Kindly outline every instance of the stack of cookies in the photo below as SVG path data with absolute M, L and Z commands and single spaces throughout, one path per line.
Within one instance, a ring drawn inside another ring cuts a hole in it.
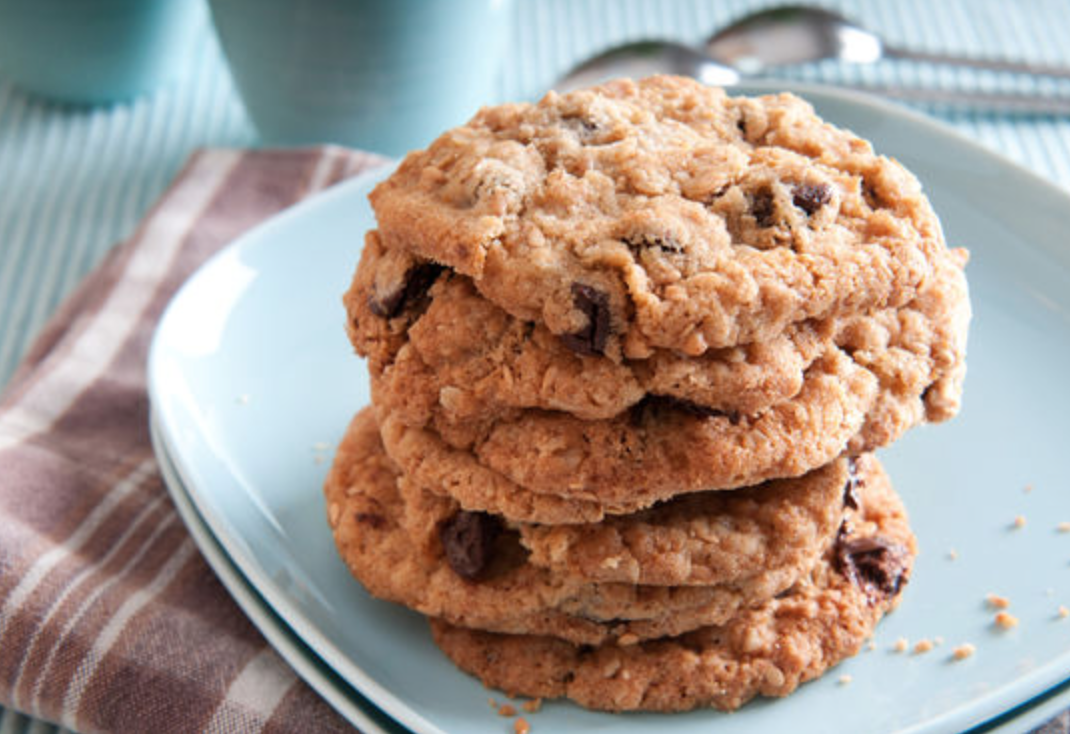
M 613 710 L 734 709 L 756 695 L 781 696 L 857 651 L 883 615 L 896 605 L 911 568 L 916 545 L 902 505 L 873 453 L 919 423 L 946 420 L 958 411 L 969 309 L 962 250 L 950 250 L 915 177 L 852 134 L 823 122 L 804 101 L 790 95 L 742 99 L 682 78 L 658 77 L 481 110 L 472 121 L 410 156 L 370 195 L 379 228 L 369 233 L 346 304 L 349 337 L 370 368 L 374 406 L 355 416 L 325 486 L 330 524 L 343 560 L 371 593 L 428 615 L 437 644 L 458 666 L 510 694 L 570 698 L 588 707 Z

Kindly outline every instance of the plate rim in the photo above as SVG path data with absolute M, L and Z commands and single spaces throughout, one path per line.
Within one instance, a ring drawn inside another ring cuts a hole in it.
M 391 734 L 366 713 L 361 702 L 354 700 L 342 689 L 318 670 L 319 666 L 327 667 L 348 687 L 360 695 L 327 661 L 312 658 L 315 654 L 311 649 L 303 650 L 297 643 L 307 646 L 249 581 L 198 512 L 190 493 L 181 480 L 154 414 L 150 410 L 149 431 L 153 451 L 164 486 L 178 513 L 203 558 L 231 597 L 272 648 L 300 678 L 346 720 L 368 734 Z

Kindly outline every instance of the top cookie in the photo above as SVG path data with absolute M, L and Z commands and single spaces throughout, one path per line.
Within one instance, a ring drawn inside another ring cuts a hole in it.
M 406 272 L 381 272 L 371 296 L 383 309 L 403 298 L 408 284 L 434 262 L 471 277 L 481 294 L 518 318 L 543 323 L 577 353 L 644 358 L 659 346 L 697 357 L 710 349 L 769 340 L 797 321 L 907 304 L 940 258 L 949 256 L 937 220 L 914 177 L 894 161 L 876 155 L 866 141 L 822 121 L 805 101 L 788 94 L 755 98 L 732 97 L 692 80 L 655 76 L 637 83 L 625 79 L 565 95 L 550 93 L 537 104 L 515 104 L 483 109 L 465 126 L 446 132 L 426 150 L 413 153 L 370 195 L 385 247 L 411 253 L 415 264 Z

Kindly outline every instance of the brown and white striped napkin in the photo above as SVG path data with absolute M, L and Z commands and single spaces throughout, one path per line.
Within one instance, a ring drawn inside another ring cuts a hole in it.
M 321 732 L 348 731 L 348 725 L 289 669 L 244 616 L 200 556 L 166 494 L 149 441 L 145 366 L 148 346 L 158 318 L 175 290 L 203 261 L 254 224 L 325 187 L 383 162 L 374 156 L 334 148 L 262 151 L 208 150 L 196 154 L 129 241 L 116 247 L 52 318 L 0 400 L 0 704 L 84 732 L 292 731 Z

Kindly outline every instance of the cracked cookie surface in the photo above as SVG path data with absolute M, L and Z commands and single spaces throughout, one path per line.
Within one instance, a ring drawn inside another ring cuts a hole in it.
M 855 518 L 810 573 L 782 595 L 741 612 L 726 623 L 694 630 L 678 637 L 641 642 L 631 645 L 578 646 L 543 636 L 499 634 L 460 627 L 441 620 L 430 620 L 436 644 L 463 670 L 507 694 L 543 698 L 567 697 L 586 707 L 612 711 L 646 710 L 677 711 L 707 706 L 732 711 L 756 696 L 783 697 L 860 649 L 883 615 L 895 607 L 914 563 L 915 543 L 902 505 L 874 458 L 860 459 L 867 466 L 866 495 Z
M 351 328 L 363 330 L 357 341 L 372 360 L 373 394 L 382 424 L 429 430 L 423 436 L 474 455 L 481 464 L 533 492 L 634 509 L 681 492 L 747 486 L 774 478 L 802 475 L 845 451 L 860 454 L 891 443 L 915 424 L 947 420 L 957 412 L 965 370 L 965 350 L 970 307 L 964 272 L 966 251 L 956 250 L 940 263 L 907 305 L 812 323 L 804 340 L 786 337 L 775 364 L 793 363 L 781 374 L 790 386 L 778 400 L 773 389 L 762 394 L 773 402 L 751 414 L 739 412 L 757 393 L 748 387 L 764 367 L 746 359 L 670 358 L 654 363 L 569 354 L 542 327 L 518 321 L 476 294 L 468 281 L 445 270 L 423 298 L 425 310 L 384 320 L 358 308 Z M 399 449 L 396 426 L 385 437 L 387 449 L 404 468 L 412 467 L 415 454 Z M 727 376 L 711 391 L 693 390 L 692 386 L 716 375 Z M 610 418 L 581 420 L 595 412 L 609 413 L 624 408 Z M 682 375 L 680 390 L 668 385 Z M 354 295 L 350 305 L 367 300 Z M 709 398 L 719 408 L 698 402 Z
M 438 263 L 471 278 L 481 294 L 521 320 L 541 323 L 577 353 L 641 359 L 660 347 L 696 357 L 711 349 L 769 341 L 797 322 L 906 304 L 942 258 L 948 257 L 938 222 L 916 179 L 896 162 L 875 154 L 868 143 L 819 119 L 805 101 L 788 94 L 755 98 L 729 97 L 721 90 L 676 77 L 654 77 L 638 82 L 622 80 L 564 95 L 551 93 L 536 104 L 512 104 L 482 109 L 468 124 L 445 133 L 425 150 L 409 154 L 395 173 L 370 194 L 384 244 L 422 262 Z M 399 296 L 396 278 L 383 277 L 375 285 L 376 302 L 390 306 Z
M 325 485 L 329 521 L 342 559 L 372 594 L 459 624 L 506 632 L 550 635 L 582 644 L 598 644 L 622 638 L 647 639 L 676 634 L 730 618 L 740 608 L 771 598 L 805 574 L 835 537 L 835 530 L 849 513 L 844 500 L 848 476 L 846 459 L 807 479 L 758 492 L 754 500 L 782 495 L 783 522 L 776 522 L 748 503 L 743 489 L 736 504 L 715 500 L 705 507 L 699 499 L 689 499 L 687 520 L 671 507 L 632 520 L 633 533 L 666 538 L 700 523 L 735 525 L 708 534 L 710 547 L 719 546 L 723 558 L 709 560 L 705 579 L 675 571 L 651 571 L 663 582 L 710 580 L 709 584 L 677 585 L 635 584 L 589 578 L 581 568 L 577 574 L 559 573 L 534 563 L 523 545 L 526 532 L 529 545 L 540 547 L 553 538 L 538 537 L 542 528 L 507 522 L 489 514 L 463 511 L 453 500 L 433 495 L 401 477 L 381 448 L 373 415 L 367 409 L 355 418 L 342 442 Z M 579 542 L 568 553 L 576 560 L 598 553 Z M 678 557 L 690 553 L 694 565 L 704 564 L 696 542 L 688 549 L 678 549 Z M 777 541 L 768 535 L 782 533 L 783 552 L 768 552 Z M 627 528 L 629 520 L 622 518 L 616 527 Z M 790 505 L 789 494 L 796 494 L 798 502 Z

